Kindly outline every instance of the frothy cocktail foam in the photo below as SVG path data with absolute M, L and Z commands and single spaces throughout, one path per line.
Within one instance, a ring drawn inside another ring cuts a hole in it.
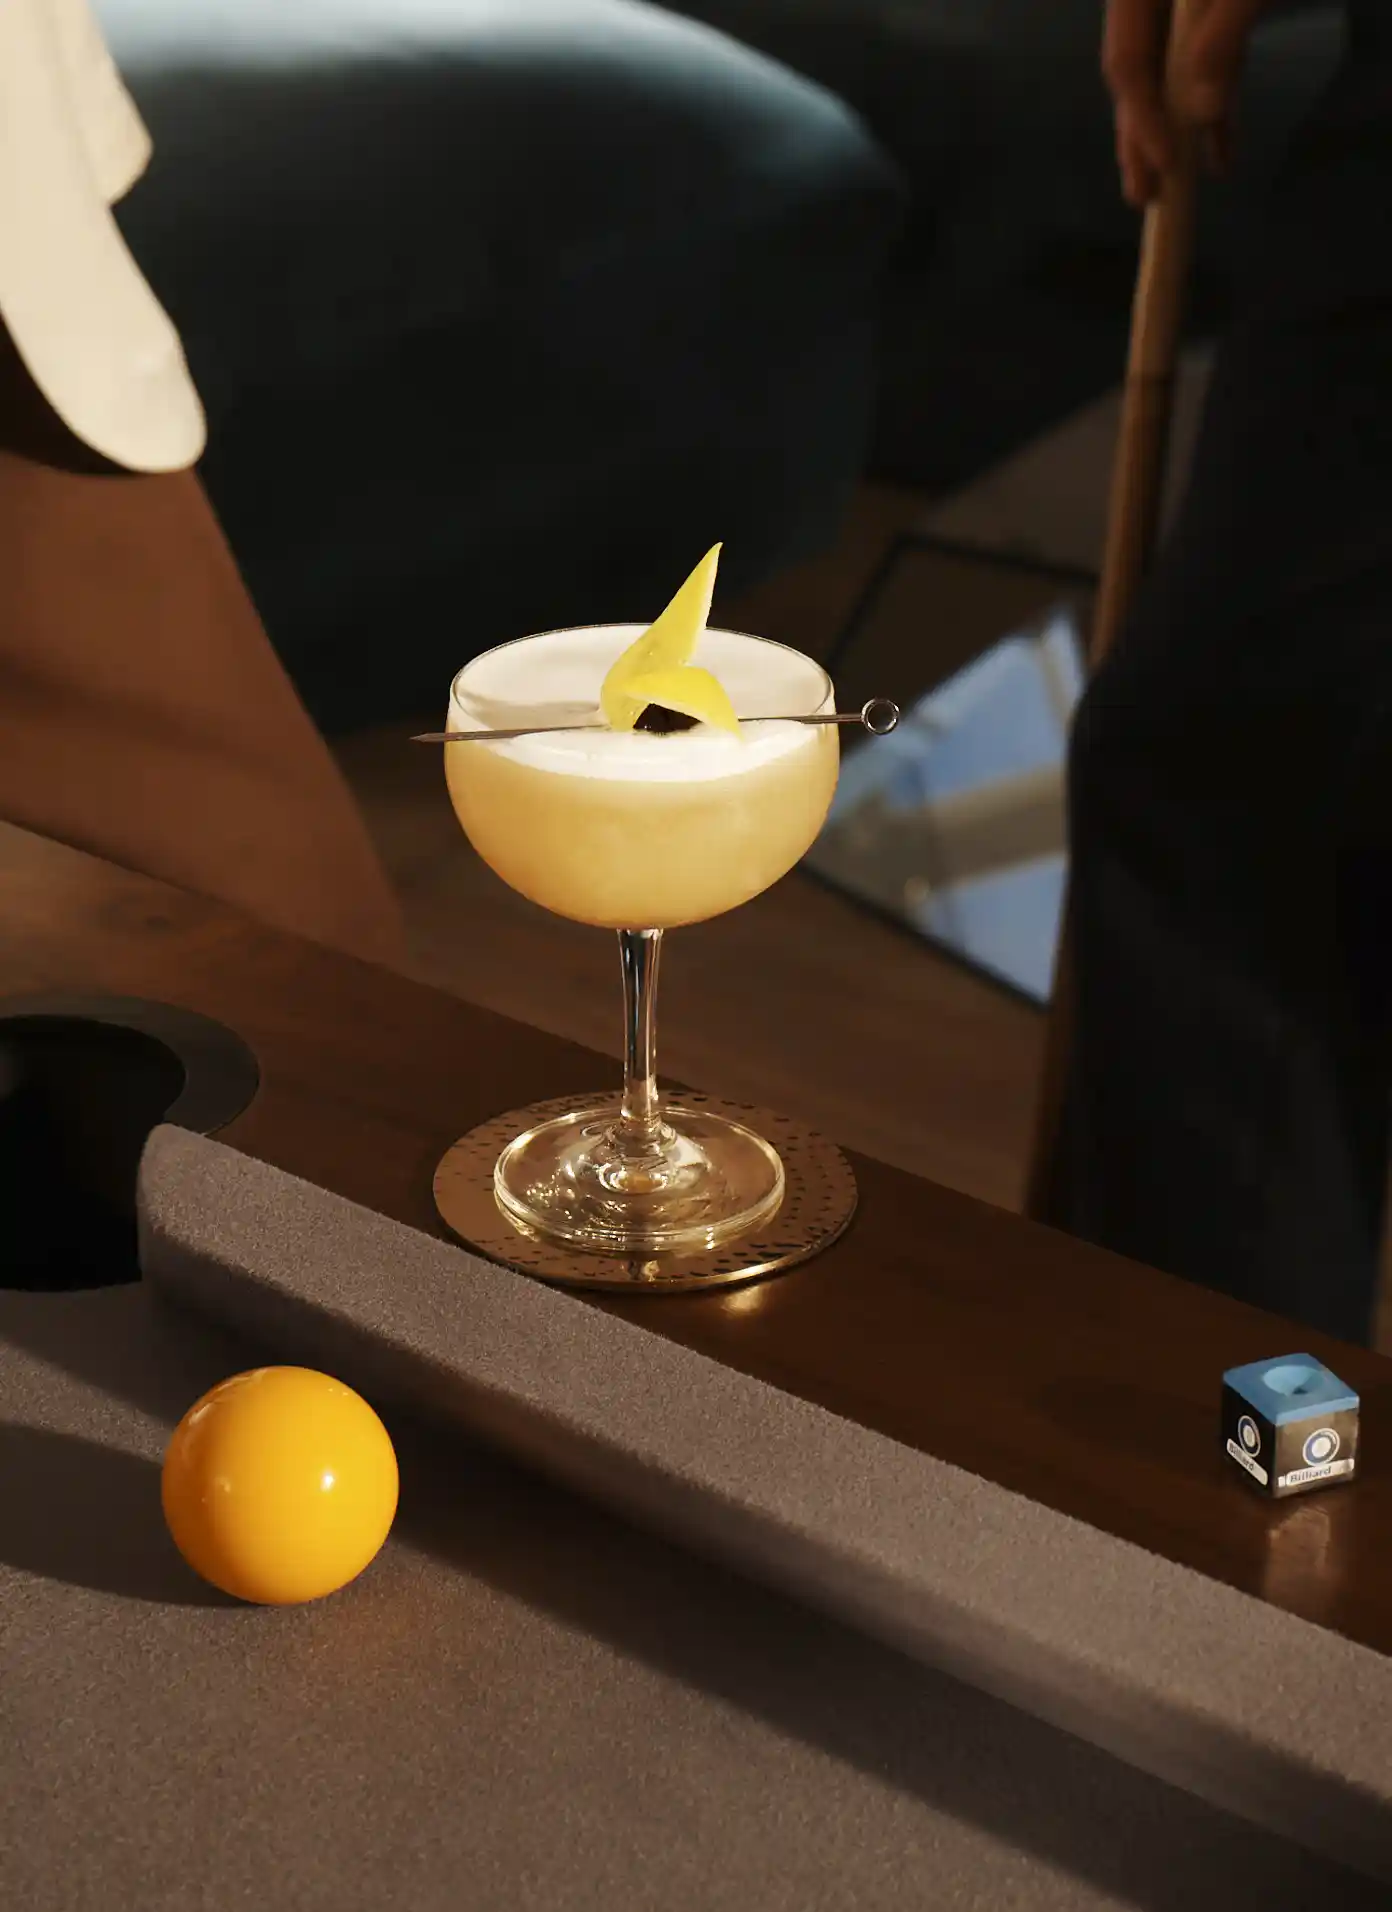
M 563 631 L 522 639 L 485 653 L 458 674 L 451 693 L 449 729 L 505 729 L 523 726 L 603 723 L 598 703 L 599 688 L 611 664 L 647 627 L 628 625 Z M 599 730 L 525 737 L 482 747 L 534 770 L 619 782 L 682 783 L 721 779 L 760 768 L 816 742 L 817 729 L 786 722 L 746 722 L 739 737 L 709 725 L 667 734 Z M 832 708 L 831 690 L 823 672 L 812 660 L 784 646 L 742 634 L 707 629 L 691 661 L 719 678 L 741 719 L 810 715 Z

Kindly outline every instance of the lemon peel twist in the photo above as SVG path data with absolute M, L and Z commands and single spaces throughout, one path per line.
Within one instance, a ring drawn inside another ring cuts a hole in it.
M 740 735 L 739 721 L 725 690 L 711 673 L 689 663 L 709 619 L 722 545 L 717 544 L 704 556 L 658 619 L 613 663 L 601 686 L 600 707 L 607 723 L 616 731 L 633 731 L 644 710 L 654 703 Z

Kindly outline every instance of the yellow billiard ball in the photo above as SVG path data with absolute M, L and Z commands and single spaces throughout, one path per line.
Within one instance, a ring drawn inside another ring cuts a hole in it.
M 165 1451 L 161 1487 L 164 1516 L 175 1543 L 189 1565 L 212 1585 L 244 1601 L 272 1605 L 300 1603 L 329 1595 L 359 1575 L 377 1555 L 391 1528 L 397 1505 L 399 1472 L 390 1436 L 371 1407 L 354 1390 L 324 1374 L 298 1367 L 267 1367 L 232 1376 L 204 1395 L 182 1418 Z

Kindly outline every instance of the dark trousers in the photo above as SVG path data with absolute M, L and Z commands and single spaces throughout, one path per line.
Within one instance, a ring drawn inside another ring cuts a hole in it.
M 1289 153 L 1243 276 L 1240 309 L 1221 347 L 1188 497 L 1133 616 L 1077 713 L 1070 764 L 1075 1032 L 1055 1174 L 1055 1221 L 1071 1232 L 1353 1340 L 1368 1339 L 1374 1302 L 1392 1102 L 1392 0 L 1354 7 L 1344 71 Z

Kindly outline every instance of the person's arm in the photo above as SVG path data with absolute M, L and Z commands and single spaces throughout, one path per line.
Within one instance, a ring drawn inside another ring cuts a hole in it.
M 1118 163 L 1127 200 L 1139 207 L 1149 203 L 1174 158 L 1174 143 L 1166 106 L 1166 56 L 1171 8 L 1167 0 L 1108 0 L 1103 49 L 1103 72 L 1113 101 Z M 1171 79 L 1175 100 L 1187 117 L 1203 129 L 1210 160 L 1217 166 L 1225 165 L 1230 144 L 1233 110 L 1251 29 L 1272 4 L 1272 0 L 1196 0 L 1191 26 L 1177 52 Z

